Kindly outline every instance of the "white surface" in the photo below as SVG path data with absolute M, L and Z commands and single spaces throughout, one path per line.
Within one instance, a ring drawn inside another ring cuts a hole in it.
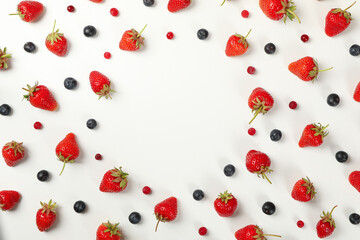
M 302 24 L 275 22 L 265 17 L 254 0 L 235 0 L 220 7 L 221 1 L 195 0 L 189 9 L 172 15 L 166 10 L 167 1 L 157 1 L 154 7 L 146 8 L 141 0 L 125 1 L 106 0 L 103 5 L 85 1 L 42 1 L 46 9 L 44 16 L 36 23 L 27 23 L 6 14 L 15 12 L 17 1 L 0 1 L 0 47 L 6 46 L 13 55 L 9 70 L 0 72 L 0 103 L 8 103 L 14 109 L 12 117 L 0 117 L 0 144 L 13 140 L 23 141 L 27 152 L 26 160 L 12 169 L 0 160 L 0 190 L 13 189 L 21 192 L 22 198 L 17 208 L 0 214 L 0 240 L 37 239 L 95 239 L 96 228 L 105 221 L 119 222 L 126 239 L 158 240 L 199 239 L 198 228 L 205 225 L 209 231 L 206 239 L 233 239 L 236 230 L 252 223 L 260 225 L 266 233 L 281 234 L 285 240 L 317 239 L 315 226 L 323 209 L 329 211 L 335 204 L 340 206 L 333 212 L 337 227 L 330 239 L 337 240 L 360 238 L 360 228 L 348 222 L 349 213 L 360 212 L 359 204 L 360 194 L 348 183 L 347 176 L 353 170 L 360 169 L 359 159 L 360 105 L 351 99 L 353 90 L 360 79 L 360 58 L 351 56 L 347 51 L 353 43 L 359 44 L 360 26 L 360 2 L 351 9 L 354 20 L 348 30 L 333 39 L 324 34 L 324 18 L 332 7 L 347 7 L 352 1 L 329 0 L 325 1 L 296 1 Z M 52 91 L 60 106 L 58 112 L 49 112 L 34 108 L 28 102 L 22 101 L 23 87 L 36 81 L 46 85 Z M 247 105 L 247 99 L 251 91 L 258 86 L 265 88 L 275 98 L 275 107 L 265 116 L 260 116 L 252 123 L 258 133 L 252 137 L 247 134 L 251 112 Z M 307 55 L 315 57 L 322 69 L 334 66 L 333 70 L 321 74 L 314 84 L 300 81 L 286 69 L 289 63 Z M 70 132 L 75 132 L 82 153 L 75 164 L 67 166 L 62 176 L 58 177 L 62 164 L 55 157 L 55 146 Z M 248 172 L 245 167 L 245 155 L 252 148 L 268 154 L 272 160 L 272 185 Z M 118 195 L 99 192 L 98 187 L 104 173 L 113 167 L 120 165 L 130 174 L 128 188 Z M 296 145 L 304 126 L 314 121 L 329 125 L 330 133 L 322 147 L 301 149 Z M 43 234 L 37 230 L 34 217 L 41 201 L 55 200 L 59 204 L 57 224 L 49 231 Z M 179 214 L 175 222 L 160 224 L 157 234 L 153 231 L 156 223 L 153 213 L 153 205 L 170 196 L 176 196 L 179 201 Z M 45 38 L 52 28 L 54 19 L 71 44 L 67 57 L 60 58 L 49 52 L 44 45 Z M 89 85 L 88 74 L 93 70 L 98 70 L 109 77 L 116 92 L 111 101 L 98 100 Z M 141 30 L 145 23 L 149 25 L 144 33 L 146 47 L 137 53 L 121 51 L 117 46 L 124 31 L 133 28 Z M 228 37 L 235 33 L 246 34 L 252 28 L 249 51 L 242 57 L 226 58 L 224 51 Z M 308 203 L 296 202 L 290 195 L 293 184 L 303 176 L 309 176 L 318 191 L 316 200 Z M 224 189 L 232 192 L 238 200 L 239 208 L 233 217 L 221 218 L 213 210 L 213 201 Z M 274 202 L 277 208 L 276 214 L 270 217 L 262 213 L 261 206 L 266 201 Z M 326 96 L 334 92 L 340 95 L 341 104 L 333 109 L 326 104 Z M 63 87 L 64 78 L 72 76 L 79 81 L 78 90 L 70 91 Z M 76 214 L 73 209 L 74 202 L 81 199 L 89 205 L 86 214 Z M 139 211 L 144 219 L 140 225 L 131 225 L 127 219 L 131 211 Z M 43 183 L 36 180 L 36 173 L 43 168 L 49 170 L 52 176 L 49 182 Z M 351 160 L 345 164 L 338 163 L 333 155 L 339 150 L 348 151 Z M 99 30 L 96 38 L 86 38 L 82 32 L 85 25 L 93 25 Z M 270 141 L 269 134 L 274 127 L 283 131 L 283 139 L 277 143 Z M 235 164 L 237 174 L 229 179 L 223 173 L 223 167 L 229 163 Z M 192 192 L 198 187 L 205 192 L 206 198 L 198 203 L 192 199 Z M 25 53 L 23 43 L 33 41 L 39 49 L 35 54 Z M 263 49 L 267 42 L 272 42 L 278 47 L 275 55 L 266 55 Z M 196 34 L 199 28 L 209 29 L 209 40 L 199 41 Z M 88 130 L 85 121 L 94 117 L 99 123 L 97 130 Z M 142 195 L 141 188 L 148 184 L 154 192 L 149 196 Z M 295 99 L 300 107 L 295 111 L 288 109 L 288 102 Z M 109 14 L 110 7 L 117 7 L 121 13 L 116 19 Z M 34 121 L 41 121 L 45 127 L 40 132 L 33 129 Z M 247 75 L 246 68 L 251 65 L 257 68 L 256 76 Z M 309 43 L 301 43 L 300 36 L 305 33 L 311 37 Z M 251 12 L 248 19 L 242 18 L 240 14 L 244 8 Z M 65 7 L 73 3 L 76 13 L 68 13 Z M 296 223 L 300 218 L 306 223 L 303 229 L 297 228 Z M 170 41 L 165 36 L 168 31 L 173 31 L 176 37 Z M 110 61 L 102 58 L 105 51 L 113 53 Z M 97 162 L 93 156 L 99 152 L 105 158 Z

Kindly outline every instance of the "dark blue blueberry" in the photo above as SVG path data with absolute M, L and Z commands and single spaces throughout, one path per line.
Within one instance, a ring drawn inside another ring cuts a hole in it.
M 86 124 L 88 125 L 86 126 L 90 129 L 94 129 L 97 125 L 97 123 L 95 119 L 89 119 Z
M 337 94 L 334 93 L 330 94 L 327 98 L 327 104 L 330 106 L 337 106 L 340 102 L 340 98 Z
M 84 202 L 80 200 L 80 201 L 75 202 L 74 207 L 73 207 L 75 211 L 75 212 L 80 213 L 84 212 L 86 210 L 86 206 L 85 202 Z
M 224 174 L 229 177 L 233 175 L 234 175 L 235 171 L 235 166 L 231 165 L 233 164 L 229 164 L 225 166 L 223 172 L 224 170 Z
M 349 220 L 352 224 L 356 225 L 360 224 L 360 215 L 356 213 L 352 213 L 349 217 Z
M 141 220 L 141 215 L 137 212 L 132 212 L 129 216 L 128 218 L 130 222 L 130 223 L 134 224 L 138 224 Z
M 349 50 L 349 51 L 352 56 L 359 56 L 360 54 L 360 46 L 356 44 L 355 44 L 351 46 Z
M 271 54 L 275 53 L 276 49 L 276 47 L 273 43 L 269 43 L 267 44 L 266 44 L 264 49 L 267 54 Z
M 208 36 L 209 34 L 207 30 L 205 29 L 199 29 L 197 33 L 197 37 L 201 40 L 205 40 Z
M 36 48 L 35 44 L 31 42 L 28 42 L 24 44 L 24 50 L 27 52 L 31 53 L 35 51 L 36 49 Z
M 348 154 L 346 152 L 342 151 L 338 151 L 335 156 L 337 161 L 341 163 L 343 163 L 347 161 L 348 159 Z
M 265 202 L 262 207 L 262 211 L 266 214 L 269 215 L 273 215 L 275 213 L 276 209 L 275 205 L 271 202 Z
M 0 115 L 7 116 L 11 113 L 11 107 L 7 104 L 2 104 L 0 107 Z
M 66 89 L 71 90 L 76 88 L 77 86 L 77 82 L 74 78 L 70 77 L 66 78 L 64 81 L 64 85 Z
M 155 2 L 154 0 L 143 0 L 144 5 L 148 7 L 153 6 Z
M 282 137 L 282 132 L 280 130 L 276 129 L 275 129 L 271 131 L 270 136 L 271 140 L 274 141 L 279 141 Z
M 88 26 L 86 26 L 83 31 L 84 35 L 87 37 L 92 37 L 96 35 L 97 31 L 95 27 L 90 25 Z
M 197 201 L 199 201 L 203 199 L 204 197 L 204 192 L 202 190 L 198 189 L 194 191 L 193 194 L 193 198 Z
M 37 178 L 38 180 L 43 182 L 48 180 L 49 176 L 49 172 L 46 170 L 42 170 L 37 173 Z

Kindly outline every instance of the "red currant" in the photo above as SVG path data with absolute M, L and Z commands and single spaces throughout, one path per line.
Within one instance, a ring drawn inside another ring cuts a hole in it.
M 256 70 L 254 67 L 250 66 L 247 68 L 247 72 L 252 75 L 253 74 L 255 74 Z
M 297 222 L 297 226 L 300 228 L 304 227 L 304 222 L 300 220 Z
M 105 52 L 104 55 L 105 60 L 106 59 L 110 59 L 111 57 L 111 53 L 109 52 Z
M 111 8 L 110 10 L 110 14 L 115 17 L 116 17 L 120 14 L 119 13 L 118 9 L 114 8 Z
M 39 122 L 35 122 L 34 124 L 34 128 L 37 129 L 37 130 L 42 128 L 42 124 Z
M 67 7 L 67 11 L 70 12 L 74 12 L 75 10 L 74 6 L 70 5 Z
M 256 131 L 257 130 L 253 128 L 249 128 L 248 130 L 248 134 L 252 136 L 255 135 Z
M 151 191 L 150 187 L 146 186 L 144 187 L 143 187 L 142 191 L 145 195 L 149 195 L 151 192 Z
M 201 227 L 200 229 L 199 227 L 198 233 L 199 231 L 199 235 L 203 236 L 207 234 L 207 229 L 205 227 Z
M 98 154 L 95 155 L 95 159 L 98 160 L 102 160 L 102 155 L 98 153 Z
M 174 35 L 172 32 L 168 32 L 166 36 L 169 40 L 173 39 Z
M 292 109 L 296 109 L 297 107 L 297 103 L 295 101 L 291 101 L 289 104 L 289 108 Z
M 301 37 L 301 39 L 304 43 L 305 42 L 309 41 L 309 36 L 305 34 L 304 33 Z
M 249 16 L 249 12 L 247 10 L 243 10 L 241 13 L 241 16 L 244 18 L 248 18 Z

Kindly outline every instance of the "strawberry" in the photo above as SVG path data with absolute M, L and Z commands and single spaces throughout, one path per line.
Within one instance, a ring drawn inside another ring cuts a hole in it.
M 295 18 L 301 23 L 300 19 L 298 17 L 294 12 L 296 10 L 296 6 L 294 4 L 291 0 L 259 0 L 259 5 L 264 14 L 269 18 L 276 21 L 280 20 L 285 16 L 284 21 L 285 23 L 288 17 L 291 21 Z
M 325 33 L 330 37 L 336 36 L 342 32 L 347 29 L 350 24 L 352 19 L 351 14 L 352 13 L 346 11 L 353 6 L 356 2 L 353 3 L 353 4 L 344 10 L 343 10 L 339 8 L 331 9 L 328 13 L 326 17 L 325 24 Z
M 7 190 L 3 190 L 5 191 L 0 191 L 0 209 L 4 211 L 9 210 L 11 210 L 19 201 L 21 196 L 17 191 Z
M 229 38 L 226 47 L 225 52 L 228 57 L 243 55 L 247 50 L 249 46 L 249 45 L 246 39 L 250 33 L 251 32 L 251 28 L 250 30 L 246 36 L 244 37 L 241 35 L 236 33 Z
M 214 202 L 214 207 L 219 216 L 224 217 L 229 217 L 233 215 L 237 207 L 237 201 L 235 197 L 230 193 L 228 193 L 228 191 L 223 192 L 225 193 L 220 193 L 218 197 Z
M 40 202 L 40 203 L 42 207 L 37 211 L 36 218 L 36 222 L 38 229 L 42 232 L 48 230 L 54 223 L 56 219 L 56 213 L 55 209 L 57 208 L 56 203 L 52 203 L 52 200 L 50 200 L 48 204 L 46 203 Z
M 360 171 L 353 171 L 349 176 L 349 181 L 352 186 L 358 191 L 360 192 Z
M 128 181 L 127 179 L 128 173 L 124 173 L 122 170 L 122 167 L 118 167 L 120 168 L 115 168 L 106 172 L 104 175 L 99 187 L 100 191 L 105 192 L 120 192 L 126 189 Z
M 174 220 L 175 220 L 176 217 L 178 212 L 177 207 L 177 199 L 174 197 L 170 197 L 159 203 L 154 207 L 154 211 L 157 221 L 158 219 L 155 230 L 156 233 L 159 223 L 160 222 L 170 222 Z
M 76 159 L 79 155 L 79 148 L 75 138 L 75 134 L 71 133 L 70 133 L 66 135 L 66 137 L 61 141 L 60 141 L 56 147 L 56 155 L 60 161 L 64 162 L 63 167 L 60 174 L 61 175 L 65 167 L 66 163 L 74 163 Z
M 89 0 L 95 3 L 99 3 L 103 2 L 103 0 Z
M 64 56 L 67 52 L 68 48 L 67 40 L 63 33 L 59 33 L 59 29 L 58 29 L 55 31 L 56 20 L 55 20 L 53 28 L 52 33 L 48 34 L 47 38 L 46 39 L 45 44 L 48 50 L 56 55 L 60 57 Z
M 274 101 L 272 96 L 266 91 L 262 88 L 259 87 L 254 89 L 249 97 L 248 102 L 248 106 L 253 110 L 251 111 L 255 112 L 254 116 L 250 122 L 249 123 L 249 124 L 256 118 L 259 113 L 265 114 L 273 107 Z
M 336 226 L 335 227 L 335 222 L 333 218 L 332 219 L 332 214 L 333 210 L 338 206 L 334 206 L 330 213 L 329 212 L 325 213 L 323 210 L 323 216 L 321 216 L 321 221 L 320 219 L 316 226 L 317 234 L 319 238 L 324 238 L 330 236 L 333 232 Z
M 265 177 L 270 184 L 271 184 L 271 182 L 268 178 L 266 174 L 266 173 L 270 173 L 274 171 L 270 169 L 269 169 L 271 162 L 270 158 L 264 153 L 255 150 L 251 150 L 247 153 L 246 158 L 246 167 L 250 173 L 256 173 L 259 178 L 260 174 L 264 180 Z
M 58 109 L 58 105 L 56 101 L 51 93 L 47 87 L 43 85 L 38 85 L 37 81 L 33 87 L 27 84 L 27 89 L 25 88 L 22 89 L 28 92 L 28 94 L 23 96 L 25 97 L 24 98 L 28 100 L 32 106 L 42 109 L 50 111 L 54 111 Z
M 332 67 L 327 69 L 321 70 L 318 69 L 318 65 L 316 60 L 314 58 L 310 57 L 307 56 L 289 64 L 288 68 L 290 72 L 291 72 L 304 81 L 312 81 L 317 78 L 319 72 L 323 72 L 332 69 Z
M 145 38 L 142 37 L 141 34 L 143 32 L 147 25 L 145 25 L 145 26 L 139 34 L 135 29 L 133 29 L 125 31 L 119 44 L 119 48 L 122 50 L 127 51 L 135 51 L 139 50 L 144 43 Z
M 119 223 L 113 224 L 108 221 L 107 223 L 103 223 L 98 227 L 96 235 L 96 240 L 120 240 L 122 236 L 121 232 L 118 227 Z
M 17 12 L 19 13 L 9 15 L 19 15 L 22 20 L 26 22 L 33 22 L 40 16 L 43 11 L 43 6 L 40 2 L 34 1 L 21 1 L 17 6 Z
M 15 141 L 10 142 L 6 143 L 2 149 L 2 155 L 4 158 L 6 164 L 11 167 L 16 165 L 24 156 L 25 153 L 24 148 L 22 145 L 24 143 L 18 143 Z
M 301 179 L 296 182 L 294 186 L 291 194 L 292 198 L 298 201 L 303 202 L 307 202 L 313 199 L 314 198 L 316 193 L 313 184 L 308 177 L 306 179 L 304 178 Z
M 169 0 L 168 5 L 168 11 L 173 13 L 181 10 L 186 8 L 191 4 L 191 0 Z
M 360 102 L 360 83 L 359 81 L 358 85 L 357 85 L 353 95 L 353 99 L 358 102 Z
M 243 228 L 239 229 L 235 234 L 235 238 L 238 240 L 266 240 L 267 235 L 268 236 L 277 237 L 282 237 L 278 235 L 268 234 L 264 234 L 262 229 L 259 226 L 255 225 L 248 225 Z
M 101 73 L 97 71 L 92 71 L 89 76 L 90 84 L 93 91 L 95 93 L 98 95 L 99 95 L 99 100 L 101 97 L 105 97 L 106 99 L 110 98 L 111 100 L 111 96 L 110 93 L 116 91 L 112 90 L 110 86 L 111 84 L 110 80 L 104 75 Z
M 3 69 L 7 69 L 8 67 L 8 66 L 7 62 L 10 57 L 11 59 L 11 54 L 9 54 L 7 53 L 7 49 L 6 47 L 2 50 L 0 47 L 0 70 Z
M 324 127 L 319 123 L 318 125 L 314 123 L 315 124 L 311 124 L 307 125 L 303 131 L 302 135 L 299 142 L 299 147 L 303 148 L 304 147 L 313 146 L 311 147 L 316 147 L 320 146 L 323 142 L 324 138 L 325 137 L 329 134 L 328 133 L 327 131 L 323 131 L 328 127 L 328 125 Z

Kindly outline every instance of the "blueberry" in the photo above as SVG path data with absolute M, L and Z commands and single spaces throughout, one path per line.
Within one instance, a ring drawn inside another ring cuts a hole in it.
M 84 35 L 87 37 L 92 37 L 96 35 L 97 31 L 95 27 L 90 25 L 88 26 L 86 26 L 83 31 Z
M 267 44 L 266 44 L 264 49 L 267 54 L 271 54 L 275 53 L 276 49 L 276 47 L 273 43 L 269 43 Z
M 204 192 L 202 190 L 198 189 L 194 191 L 193 194 L 193 198 L 197 201 L 199 201 L 203 199 L 204 197 Z
M 355 225 L 360 224 L 360 215 L 356 213 L 352 213 L 349 217 L 349 221 L 353 224 Z
M 35 44 L 31 42 L 28 42 L 24 44 L 24 50 L 27 52 L 31 53 L 35 51 L 36 49 L 36 48 Z
M 48 180 L 49 176 L 49 172 L 46 170 L 42 170 L 37 173 L 37 178 L 38 180 L 43 182 Z
M 86 206 L 85 202 L 84 202 L 80 200 L 80 201 L 75 202 L 75 203 L 73 207 L 75 211 L 75 212 L 80 213 L 84 212 L 86 210 Z
M 138 224 L 141 220 L 141 215 L 137 212 L 132 212 L 129 216 L 128 218 L 130 222 L 130 223 L 134 224 Z
M 0 107 L 0 115 L 7 116 L 11 113 L 11 107 L 7 104 L 2 104 Z
M 199 29 L 197 33 L 197 37 L 201 40 L 205 40 L 208 36 L 209 34 L 207 30 L 205 29 Z
M 348 159 L 348 154 L 346 152 L 342 151 L 338 151 L 335 156 L 337 161 L 341 163 L 343 163 L 347 161 Z
M 235 171 L 235 167 L 231 164 L 229 164 L 225 166 L 223 172 L 224 170 L 224 174 L 229 177 L 233 175 L 234 175 Z
M 262 207 L 262 211 L 266 214 L 269 215 L 273 215 L 275 213 L 276 209 L 275 205 L 271 202 L 265 202 Z
M 89 129 L 94 129 L 97 125 L 97 123 L 95 119 L 89 119 L 86 124 Z
M 337 106 L 340 102 L 340 98 L 337 94 L 334 93 L 330 94 L 327 98 L 327 104 L 330 106 Z
M 76 88 L 77 86 L 77 82 L 74 78 L 70 77 L 66 78 L 64 81 L 64 85 L 66 89 L 71 90 Z
M 275 129 L 271 131 L 270 135 L 270 139 L 273 141 L 279 141 L 282 137 L 282 132 L 280 130 L 276 129 Z
M 349 51 L 352 56 L 359 56 L 360 54 L 360 46 L 356 44 L 355 44 L 351 46 L 349 50 Z
M 148 7 L 152 6 L 153 4 L 154 6 L 155 1 L 153 0 L 143 0 L 144 5 Z

